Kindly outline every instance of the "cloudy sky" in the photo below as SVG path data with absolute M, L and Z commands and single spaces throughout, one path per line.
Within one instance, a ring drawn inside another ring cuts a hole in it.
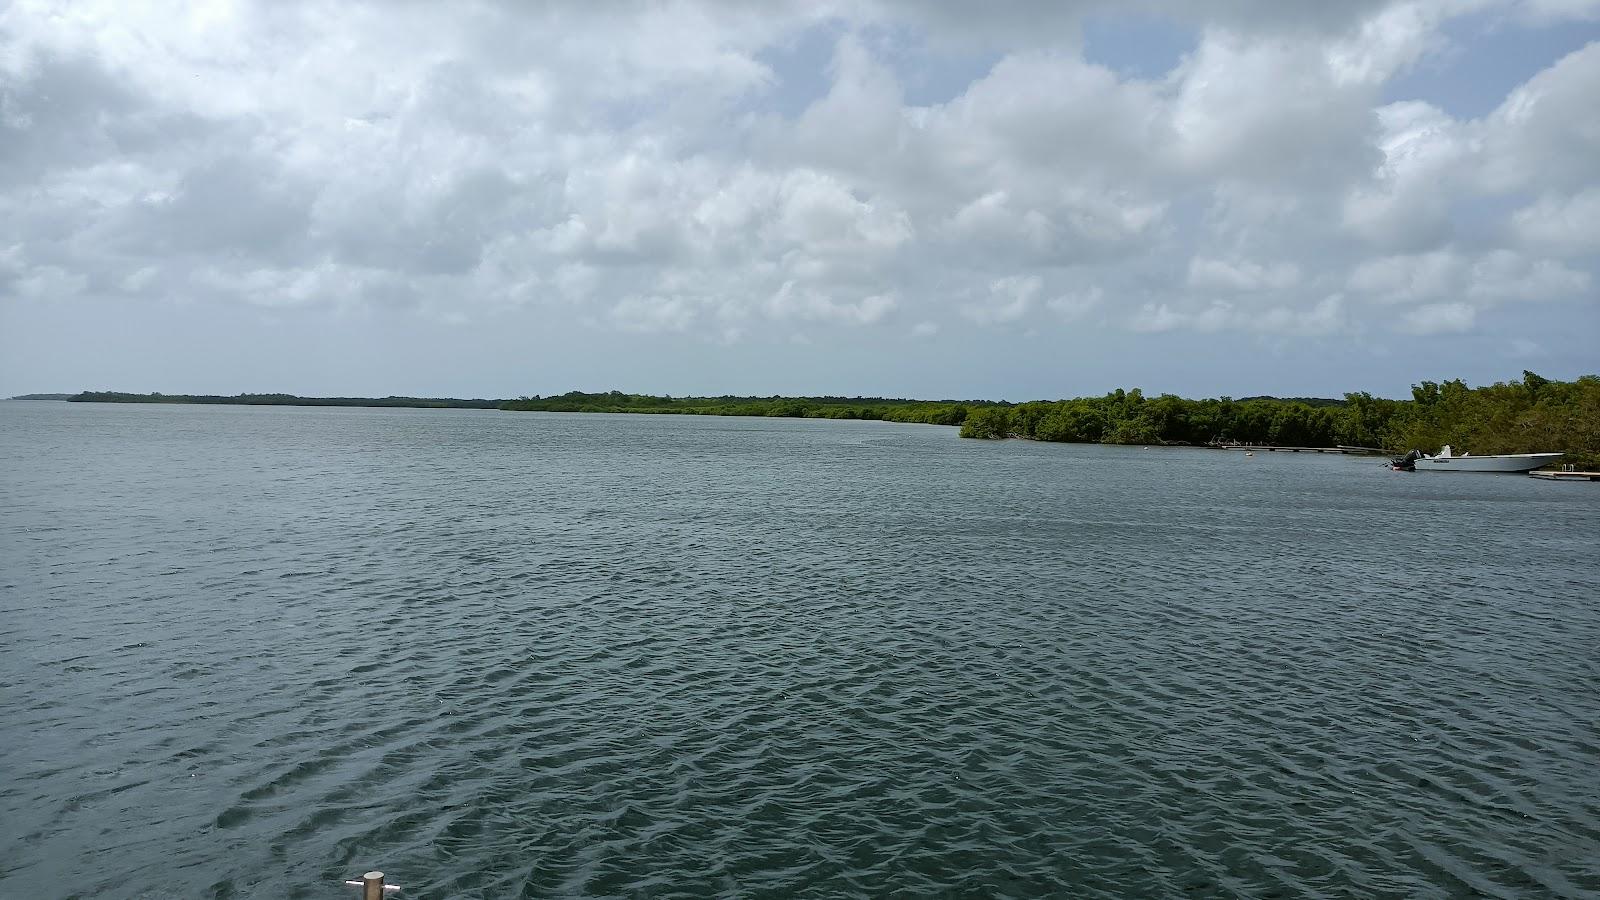
M 1127 386 L 1192 395 L 1402 393 L 1417 379 L 1506 380 L 1528 367 L 1555 378 L 1600 371 L 1600 0 L 1088 0 L 777 2 L 164 2 L 12 0 L 0 10 L 0 394 L 89 389 L 505 396 L 581 389 L 692 393 L 855 393 L 929 397 L 1057 398 Z

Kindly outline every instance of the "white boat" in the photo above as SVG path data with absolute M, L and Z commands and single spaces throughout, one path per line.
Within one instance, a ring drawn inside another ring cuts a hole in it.
M 1421 455 L 1412 461 L 1417 471 L 1497 472 L 1506 473 L 1517 473 L 1526 472 L 1554 462 L 1562 457 L 1563 453 L 1539 453 L 1473 456 L 1469 452 L 1456 457 L 1449 445 L 1445 445 L 1437 455 Z

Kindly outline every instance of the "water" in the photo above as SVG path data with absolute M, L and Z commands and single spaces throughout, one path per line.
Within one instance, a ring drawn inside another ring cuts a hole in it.
M 961 895 L 1578 896 L 1600 892 L 1600 491 L 1518 477 L 1390 473 L 1366 458 L 959 441 L 953 429 L 878 423 L 395 410 L 126 406 L 7 402 L 0 414 L 0 897 L 352 897 L 340 880 L 380 867 L 412 897 Z

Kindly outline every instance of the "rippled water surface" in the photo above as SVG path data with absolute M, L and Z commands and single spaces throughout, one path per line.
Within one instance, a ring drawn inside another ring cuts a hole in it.
M 945 895 L 950 896 L 1593 896 L 1600 886 L 1600 485 L 1546 483 L 1522 477 L 1388 472 L 1367 458 L 959 441 L 954 429 L 877 423 L 394 410 L 139 406 L 4 402 L 0 417 L 0 897 L 346 897 L 341 879 L 380 867 L 412 897 Z

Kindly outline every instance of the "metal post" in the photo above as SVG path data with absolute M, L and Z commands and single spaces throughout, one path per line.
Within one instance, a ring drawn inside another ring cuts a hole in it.
M 362 900 L 374 900 L 374 898 L 381 898 L 387 893 L 399 892 L 402 888 L 398 885 L 386 883 L 384 874 L 380 870 L 365 873 L 362 880 L 345 880 L 345 886 L 363 887 Z

